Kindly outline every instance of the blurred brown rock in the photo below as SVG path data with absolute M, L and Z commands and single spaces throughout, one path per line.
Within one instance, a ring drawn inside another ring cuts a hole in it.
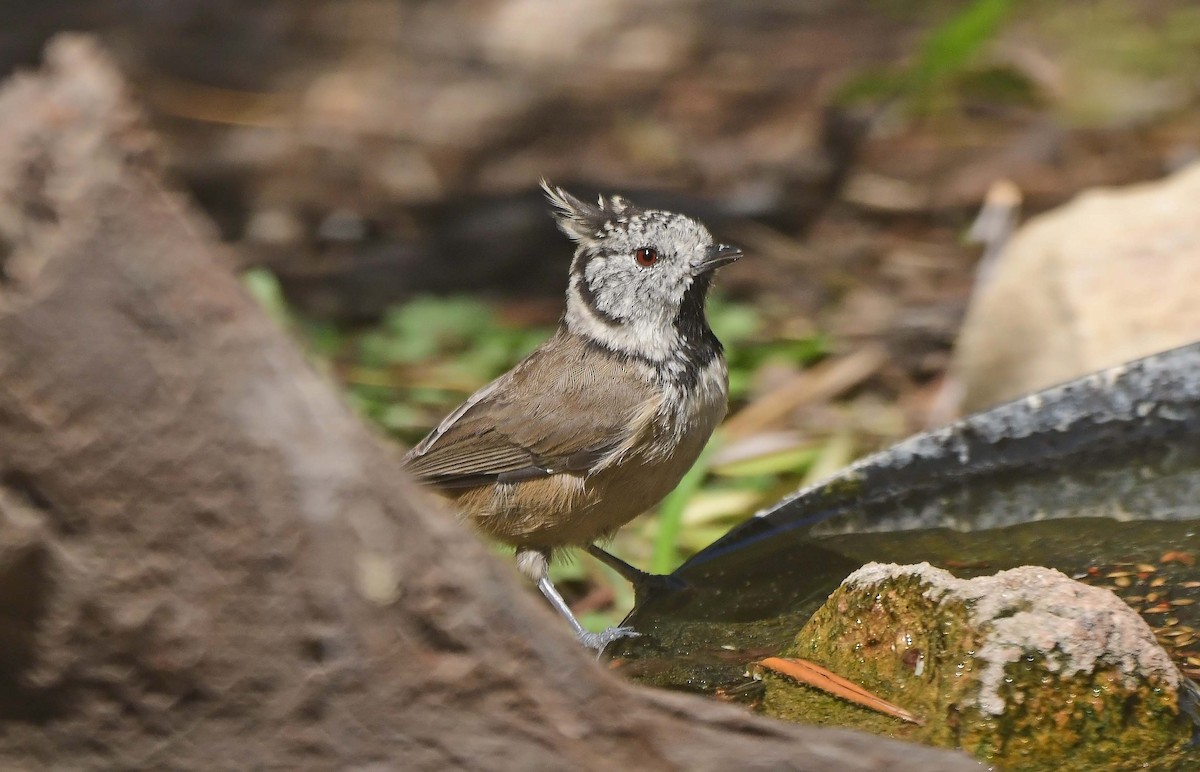
M 954 365 L 963 387 L 962 409 L 967 413 L 1092 371 L 1200 339 L 1200 165 L 1194 165 L 1160 182 L 1087 192 L 1069 204 L 1035 218 L 1015 235 L 971 303 L 958 344 Z

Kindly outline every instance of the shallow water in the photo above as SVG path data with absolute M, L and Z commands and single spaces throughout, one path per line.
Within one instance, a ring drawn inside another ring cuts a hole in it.
M 931 563 L 965 577 L 1031 564 L 1053 567 L 1083 581 L 1113 589 L 1146 619 L 1186 674 L 1200 678 L 1200 673 L 1200 596 L 1200 346 L 1190 346 L 1135 366 L 1077 382 L 980 416 L 938 433 L 918 437 L 852 467 L 827 483 L 797 494 L 722 538 L 663 581 L 639 590 L 639 600 L 627 621 L 644 635 L 609 649 L 628 676 L 667 687 L 701 691 L 754 704 L 760 688 L 747 674 L 747 664 L 786 647 L 808 618 L 845 576 L 866 562 Z M 1166 768 L 1200 768 L 1200 756 L 1170 762 Z

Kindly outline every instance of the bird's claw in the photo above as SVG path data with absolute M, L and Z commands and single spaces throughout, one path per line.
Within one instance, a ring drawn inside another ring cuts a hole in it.
M 612 641 L 624 638 L 638 637 L 642 634 L 629 627 L 611 627 L 599 632 L 583 632 L 577 636 L 580 643 L 586 647 L 601 652 Z

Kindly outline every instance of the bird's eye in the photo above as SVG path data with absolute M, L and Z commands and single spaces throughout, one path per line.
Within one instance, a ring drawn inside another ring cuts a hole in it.
M 635 253 L 635 259 L 638 264 L 644 267 L 648 267 L 653 265 L 658 261 L 659 257 L 658 251 L 652 247 L 643 247 L 637 249 Z

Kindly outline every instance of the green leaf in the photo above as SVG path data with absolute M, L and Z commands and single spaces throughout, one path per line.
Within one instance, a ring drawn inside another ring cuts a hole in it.
M 733 345 L 750 339 L 760 331 L 763 326 L 762 313 L 752 305 L 733 303 L 713 297 L 708 304 L 706 314 L 711 328 L 720 340 L 727 345 Z
M 310 352 L 321 359 L 332 359 L 345 344 L 344 336 L 334 323 L 307 320 L 302 320 L 301 329 Z
M 557 585 L 559 582 L 581 581 L 587 578 L 587 570 L 580 560 L 576 559 L 569 560 L 558 560 L 553 562 L 550 567 L 549 574 L 551 581 Z
M 939 90 L 939 85 L 951 76 L 959 74 L 982 47 L 998 32 L 1012 5 L 1012 0 L 975 0 L 961 12 L 939 26 L 925 41 L 916 62 L 906 75 L 906 86 L 919 110 L 928 108 Z
M 818 457 L 818 450 L 811 447 L 799 447 L 762 455 L 711 468 L 714 474 L 727 477 L 757 477 L 784 473 L 803 474 Z
M 243 285 L 251 295 L 277 323 L 285 326 L 290 323 L 290 314 L 280 285 L 274 274 L 263 268 L 251 268 L 243 273 L 241 279 Z
M 425 416 L 423 412 L 403 403 L 391 403 L 382 407 L 376 418 L 377 422 L 386 429 L 390 431 L 399 431 L 408 430 L 420 425 Z

